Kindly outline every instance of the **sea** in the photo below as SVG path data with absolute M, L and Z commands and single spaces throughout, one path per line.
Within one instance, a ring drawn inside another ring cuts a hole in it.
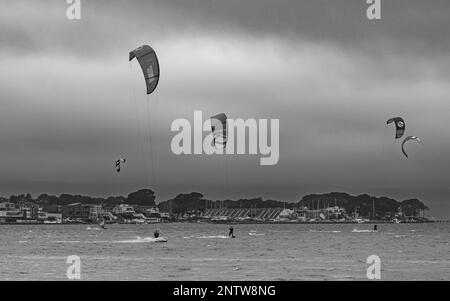
M 378 224 L 378 231 L 374 233 L 372 224 L 243 224 L 233 225 L 235 238 L 228 238 L 229 225 L 202 223 L 163 223 L 159 224 L 131 225 L 121 224 L 108 225 L 104 230 L 95 225 L 0 225 L 0 280 L 69 280 L 68 271 L 74 262 L 69 260 L 69 256 L 79 256 L 78 280 L 177 280 L 281 280 L 369 280 L 368 271 L 374 263 L 373 258 L 379 258 L 379 280 L 450 280 L 450 224 L 427 223 L 423 224 Z M 157 242 L 152 238 L 155 229 L 159 230 L 161 236 L 168 240 L 164 243 Z

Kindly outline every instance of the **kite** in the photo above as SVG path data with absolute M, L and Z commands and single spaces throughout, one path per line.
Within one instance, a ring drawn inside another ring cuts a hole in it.
M 120 172 L 121 168 L 121 165 L 125 163 L 127 161 L 123 158 L 119 158 L 116 162 L 115 167 L 116 167 L 116 171 L 119 172 Z
M 227 139 L 227 118 L 226 114 L 223 113 L 212 116 L 210 119 L 211 119 L 211 129 L 214 137 L 213 142 L 215 147 L 221 149 L 225 148 L 226 147 Z
M 159 81 L 160 71 L 158 59 L 155 51 L 151 47 L 147 45 L 143 45 L 135 49 L 129 53 L 129 61 L 135 58 L 137 59 L 142 69 L 146 84 L 147 90 L 147 95 L 152 93 L 156 88 Z
M 398 139 L 402 137 L 405 131 L 405 123 L 402 117 L 395 117 L 390 119 L 387 122 L 387 124 L 389 124 L 393 122 L 395 123 L 396 130 L 396 134 L 395 138 Z
M 409 136 L 405 138 L 402 143 L 402 151 L 405 156 L 408 157 L 407 153 L 405 151 L 404 147 L 405 143 L 411 140 L 413 140 L 421 143 L 422 144 L 423 144 L 420 138 L 419 138 L 415 136 Z

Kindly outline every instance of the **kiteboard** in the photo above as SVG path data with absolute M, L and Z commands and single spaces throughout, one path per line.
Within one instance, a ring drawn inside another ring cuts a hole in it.
M 152 242 L 159 243 L 157 242 L 162 243 L 167 242 L 167 239 L 166 239 L 162 237 L 157 237 L 159 238 L 154 238 L 153 237 Z

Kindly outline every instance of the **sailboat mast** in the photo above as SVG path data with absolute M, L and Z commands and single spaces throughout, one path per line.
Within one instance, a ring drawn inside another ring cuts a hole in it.
M 375 202 L 374 204 L 375 199 L 373 197 L 373 204 L 372 217 L 373 221 L 375 218 Z

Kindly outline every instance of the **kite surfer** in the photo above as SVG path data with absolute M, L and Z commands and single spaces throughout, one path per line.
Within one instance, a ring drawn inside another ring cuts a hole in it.
M 232 226 L 230 226 L 229 231 L 229 237 L 234 238 L 235 238 L 234 234 L 234 230 Z

